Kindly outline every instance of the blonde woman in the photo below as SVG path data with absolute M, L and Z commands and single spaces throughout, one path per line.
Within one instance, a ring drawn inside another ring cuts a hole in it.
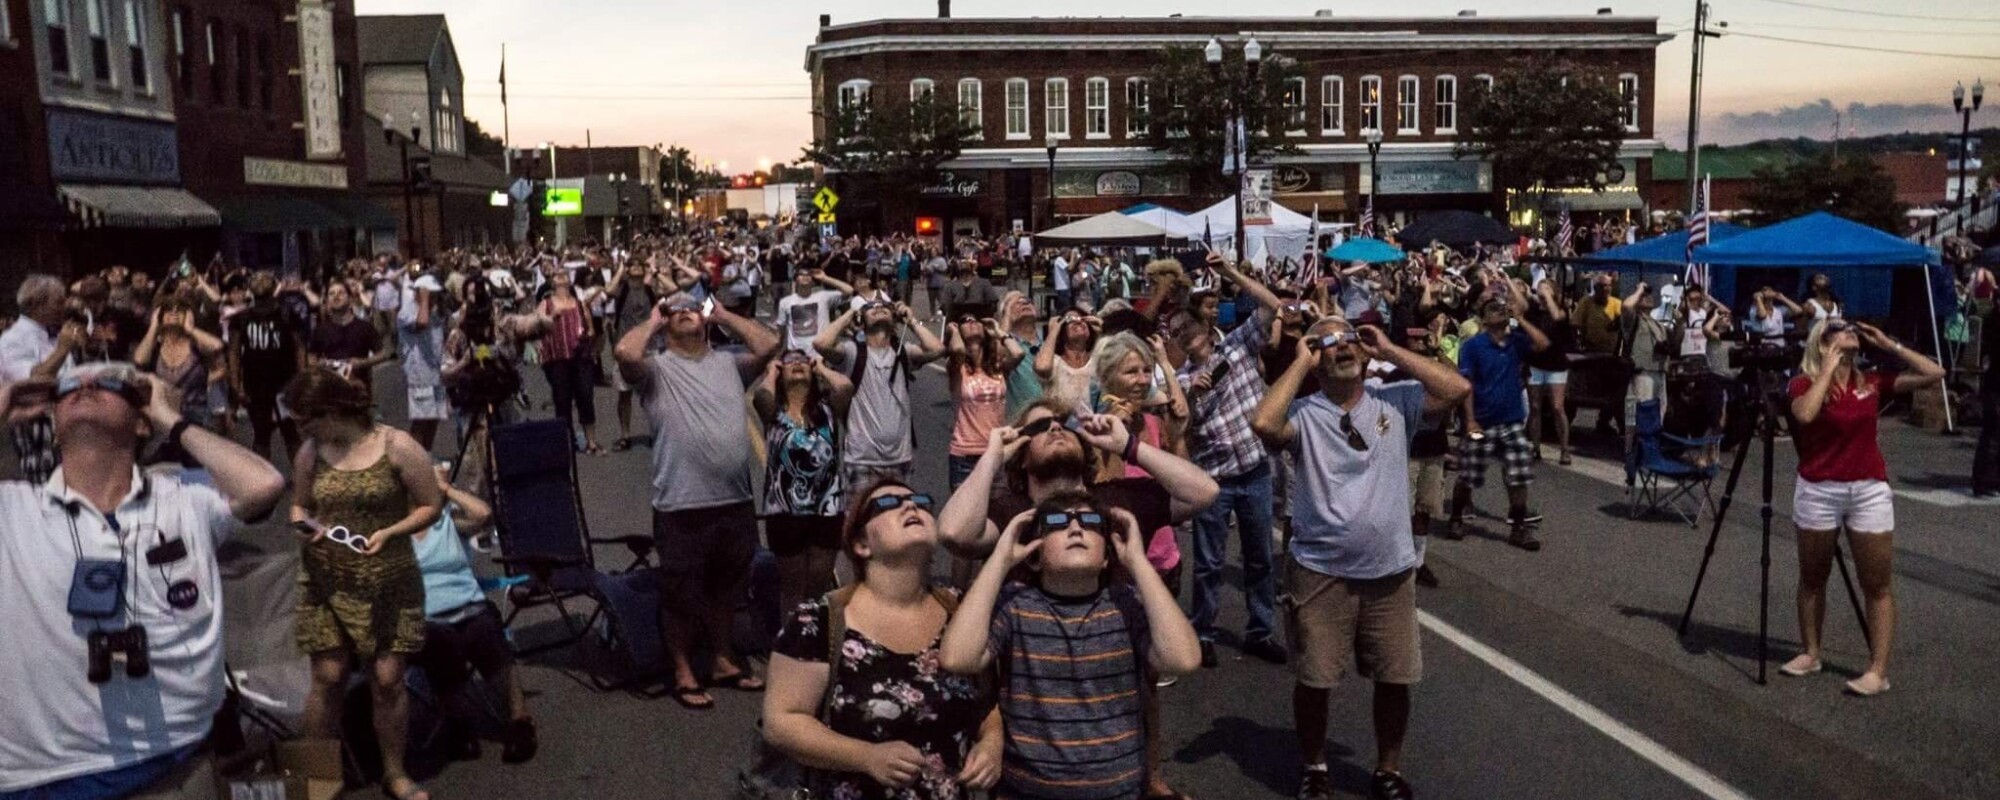
M 1946 373 L 1934 361 L 1907 348 L 1873 326 L 1835 318 L 1816 323 L 1806 343 L 1801 372 L 1789 385 L 1799 463 L 1793 515 L 1797 525 L 1800 568 L 1798 615 L 1804 652 L 1780 667 L 1781 674 L 1797 677 L 1821 671 L 1821 631 L 1825 613 L 1825 588 L 1838 533 L 1846 529 L 1866 603 L 1871 658 L 1863 675 L 1845 684 L 1850 693 L 1865 697 L 1879 694 L 1891 688 L 1886 672 L 1895 623 L 1895 604 L 1891 588 L 1894 512 L 1887 467 L 1878 442 L 1877 416 L 1884 394 L 1910 392 L 1937 385 Z M 1854 362 L 1864 342 L 1903 360 L 1906 370 L 1899 373 L 1861 370 Z

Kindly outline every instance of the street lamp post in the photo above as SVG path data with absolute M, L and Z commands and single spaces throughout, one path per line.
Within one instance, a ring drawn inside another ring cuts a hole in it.
M 412 123 L 407 136 L 399 141 L 393 120 L 385 117 L 383 121 L 383 135 L 385 143 L 399 143 L 399 157 L 402 174 L 402 191 L 405 214 L 405 228 L 410 238 L 407 248 L 408 256 L 415 257 L 419 251 L 416 244 L 419 240 L 413 198 L 413 184 L 408 150 L 411 142 L 418 140 L 421 133 L 416 112 L 412 112 Z
M 1258 78 L 1263 52 L 1262 46 L 1253 36 L 1243 44 L 1244 71 L 1240 79 L 1230 83 L 1225 98 L 1225 175 L 1233 176 L 1235 185 L 1235 212 L 1234 241 L 1238 262 L 1247 255 L 1247 248 L 1243 201 L 1243 182 L 1248 162 L 1248 129 L 1246 116 L 1253 93 L 1262 90 Z M 1204 59 L 1214 77 L 1222 79 L 1224 47 L 1218 39 L 1212 37 L 1203 49 Z
M 1056 168 L 1055 164 L 1059 143 L 1057 138 L 1052 135 L 1045 139 L 1047 158 L 1047 208 L 1041 229 L 1045 230 L 1054 226 L 1056 213 Z
M 1378 128 L 1371 128 L 1364 131 L 1364 137 L 1369 155 L 1369 173 L 1370 179 L 1367 200 L 1367 207 L 1372 219 L 1377 210 L 1373 202 L 1379 190 L 1379 170 L 1378 165 L 1379 155 L 1382 145 L 1382 131 Z M 1379 224 L 1371 219 L 1371 225 Z
M 1979 109 L 1983 101 L 1984 90 L 1983 81 L 1976 80 L 1971 91 L 1971 103 L 1967 105 L 1965 86 L 1961 83 L 1957 84 L 1952 93 L 1952 102 L 1954 110 L 1962 115 L 1962 131 L 1960 140 L 1959 167 L 1959 185 L 1958 199 L 1961 206 L 1970 199 L 1967 190 L 1969 166 L 1970 141 L 1969 136 L 1971 115 Z M 1962 234 L 1967 214 L 1960 213 L 1958 225 Z

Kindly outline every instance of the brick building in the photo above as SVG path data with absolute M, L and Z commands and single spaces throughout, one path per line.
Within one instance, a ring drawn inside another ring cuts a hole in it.
M 520 151 L 516 172 L 551 185 L 582 190 L 582 215 L 565 222 L 565 237 L 594 237 L 605 242 L 615 240 L 663 224 L 671 201 L 662 197 L 660 167 L 666 151 L 660 146 L 593 146 L 577 147 L 554 145 L 547 148 Z M 544 218 L 538 233 L 553 239 L 557 235 L 553 218 Z
M 1377 211 L 1391 217 L 1425 209 L 1462 208 L 1499 212 L 1508 205 L 1485 164 L 1452 158 L 1461 89 L 1534 55 L 1553 53 L 1615 79 L 1629 103 L 1624 179 L 1605 192 L 1570 197 L 1572 207 L 1585 212 L 1640 213 L 1653 149 L 1655 49 L 1666 40 L 1653 17 L 1614 16 L 1607 10 L 1595 16 L 1529 17 L 1343 18 L 1331 16 L 1001 19 L 882 19 L 833 26 L 824 16 L 818 36 L 805 54 L 817 110 L 868 100 L 880 92 L 900 96 L 932 91 L 954 99 L 981 130 L 911 211 L 872 208 L 867 198 L 847 197 L 841 207 L 843 231 L 901 230 L 917 215 L 943 217 L 948 231 L 974 230 L 989 234 L 1053 217 L 1058 222 L 1148 201 L 1191 211 L 1219 198 L 1191 196 L 1186 168 L 1148 146 L 1131 109 L 1164 95 L 1145 80 L 1161 49 L 1221 41 L 1234 56 L 1254 37 L 1267 55 L 1297 61 L 1306 76 L 1294 102 L 1302 102 L 1306 128 L 1286 133 L 1302 153 L 1271 158 L 1278 202 L 1298 211 L 1320 210 L 1326 220 L 1353 219 L 1370 187 L 1364 129 L 1383 130 Z M 1052 215 L 1047 199 L 1051 171 L 1056 191 Z
M 493 194 L 507 190 L 509 180 L 502 166 L 468 155 L 464 109 L 464 77 L 444 15 L 408 15 L 404 16 L 365 16 L 357 18 L 366 130 L 363 135 L 369 195 L 393 214 L 396 230 L 374 241 L 377 252 L 399 249 L 409 254 L 430 254 L 446 249 L 510 242 L 515 216 L 511 207 L 492 205 Z M 406 156 L 411 166 L 428 165 L 431 180 L 420 185 L 405 184 Z

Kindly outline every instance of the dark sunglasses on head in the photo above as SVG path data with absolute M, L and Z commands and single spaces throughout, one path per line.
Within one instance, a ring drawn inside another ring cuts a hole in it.
M 1104 531 L 1105 518 L 1100 513 L 1084 511 L 1086 512 L 1051 512 L 1043 515 L 1041 519 L 1041 529 L 1043 533 L 1054 533 L 1065 529 L 1074 521 L 1084 530 L 1101 533 Z
M 1019 432 L 1024 436 L 1032 438 L 1048 431 L 1058 425 L 1067 430 L 1074 431 L 1080 427 L 1080 423 L 1076 415 L 1072 414 L 1061 418 L 1052 416 L 1043 418 L 1022 427 Z
M 701 301 L 691 298 L 685 298 L 661 304 L 667 313 L 673 313 L 699 311 L 702 305 Z
M 1326 334 L 1314 337 L 1308 340 L 1309 349 L 1318 350 L 1325 349 L 1348 343 L 1358 342 L 1358 335 L 1352 332 L 1343 332 Z
M 144 406 L 149 399 L 149 387 L 143 384 L 130 383 L 120 378 L 102 376 L 84 380 L 80 380 L 74 377 L 65 377 L 58 381 L 53 397 L 59 401 L 85 388 L 92 388 L 117 394 L 136 407 Z
M 1352 413 L 1341 415 L 1340 425 L 1348 445 L 1357 452 L 1367 452 L 1370 446 L 1352 422 Z
M 931 511 L 934 505 L 933 497 L 923 493 L 909 493 L 907 494 L 888 494 L 876 496 L 868 501 L 868 520 L 882 514 L 902 507 L 906 502 L 920 510 Z

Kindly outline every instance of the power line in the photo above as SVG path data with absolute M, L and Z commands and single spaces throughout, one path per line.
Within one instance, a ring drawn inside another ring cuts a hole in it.
M 1749 33 L 1731 32 L 1729 36 L 1838 49 L 1905 55 L 1974 60 L 2000 61 L 2000 55 L 1982 55 L 1949 53 L 1877 47 L 1781 37 Z
M 1874 34 L 1976 37 L 1989 37 L 2000 36 L 2000 29 L 1976 30 L 1955 30 L 1837 26 L 1811 25 L 1753 20 L 1736 20 L 1732 25 L 1747 25 L 1758 28 L 1773 28 Z
M 1798 0 L 1762 0 L 1762 2 L 1834 12 L 1869 16 L 1949 22 L 2000 22 L 2000 18 L 1990 17 L 1958 17 L 1887 12 L 1858 9 L 1805 2 Z

